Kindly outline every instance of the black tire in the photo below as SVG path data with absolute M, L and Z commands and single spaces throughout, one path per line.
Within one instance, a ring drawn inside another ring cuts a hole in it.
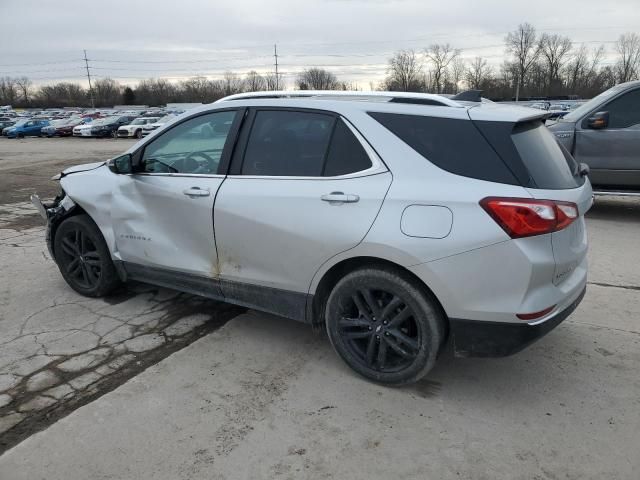
M 135 132 L 135 138 L 137 139 L 141 139 L 142 137 L 142 131 L 143 130 L 139 129 Z
M 415 281 L 401 272 L 390 269 L 363 268 L 347 274 L 336 284 L 328 298 L 325 310 L 326 329 L 332 345 L 341 358 L 356 372 L 373 381 L 389 385 L 401 385 L 415 382 L 426 375 L 435 364 L 439 349 L 443 341 L 446 320 L 436 300 Z
M 24 139 L 25 137 L 26 136 L 22 133 L 18 133 L 17 136 L 18 139 Z
M 120 284 L 120 280 L 103 237 L 97 226 L 89 216 L 83 214 L 67 218 L 59 226 L 56 231 L 54 241 L 54 251 L 56 262 L 64 279 L 74 290 L 83 295 L 91 297 L 100 297 L 106 295 L 112 291 Z

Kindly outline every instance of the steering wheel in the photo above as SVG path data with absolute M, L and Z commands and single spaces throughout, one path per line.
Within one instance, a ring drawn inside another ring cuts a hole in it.
M 205 173 L 197 170 L 203 169 L 204 165 L 199 161 L 195 159 L 199 157 L 204 160 L 209 168 L 210 171 L 214 164 L 213 158 L 206 154 L 202 152 L 195 151 L 188 154 L 183 160 L 184 170 L 193 173 Z

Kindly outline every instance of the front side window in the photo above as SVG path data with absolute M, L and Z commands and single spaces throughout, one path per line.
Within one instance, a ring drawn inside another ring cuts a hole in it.
M 609 121 L 608 128 L 627 128 L 635 125 L 640 124 L 640 88 L 623 95 L 611 101 L 602 107 L 602 111 L 609 111 Z
M 262 110 L 257 112 L 246 147 L 241 173 L 245 175 L 272 176 L 296 176 L 305 177 L 338 176 L 365 170 L 371 167 L 372 163 L 363 147 L 343 120 L 328 114 L 279 110 L 267 111 Z
M 188 120 L 174 127 L 162 134 L 147 145 L 143 153 L 141 161 L 142 171 L 146 173 L 177 173 L 200 174 L 217 174 L 223 150 L 236 113 L 235 111 L 222 111 L 199 116 Z

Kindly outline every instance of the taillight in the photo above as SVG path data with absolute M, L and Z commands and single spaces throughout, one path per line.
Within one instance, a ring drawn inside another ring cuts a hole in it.
M 551 233 L 567 227 L 578 217 L 578 209 L 576 204 L 569 202 L 517 198 L 488 197 L 480 201 L 482 207 L 505 231 L 512 238 L 519 238 Z

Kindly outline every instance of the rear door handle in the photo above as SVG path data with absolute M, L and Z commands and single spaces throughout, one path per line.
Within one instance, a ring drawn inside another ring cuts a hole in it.
M 321 200 L 331 203 L 354 203 L 359 201 L 360 196 L 353 194 L 346 194 L 342 192 L 332 192 L 328 194 L 321 195 Z
M 209 196 L 211 192 L 207 189 L 202 189 L 199 187 L 193 187 L 183 190 L 183 194 L 188 196 L 191 197 L 202 197 Z

